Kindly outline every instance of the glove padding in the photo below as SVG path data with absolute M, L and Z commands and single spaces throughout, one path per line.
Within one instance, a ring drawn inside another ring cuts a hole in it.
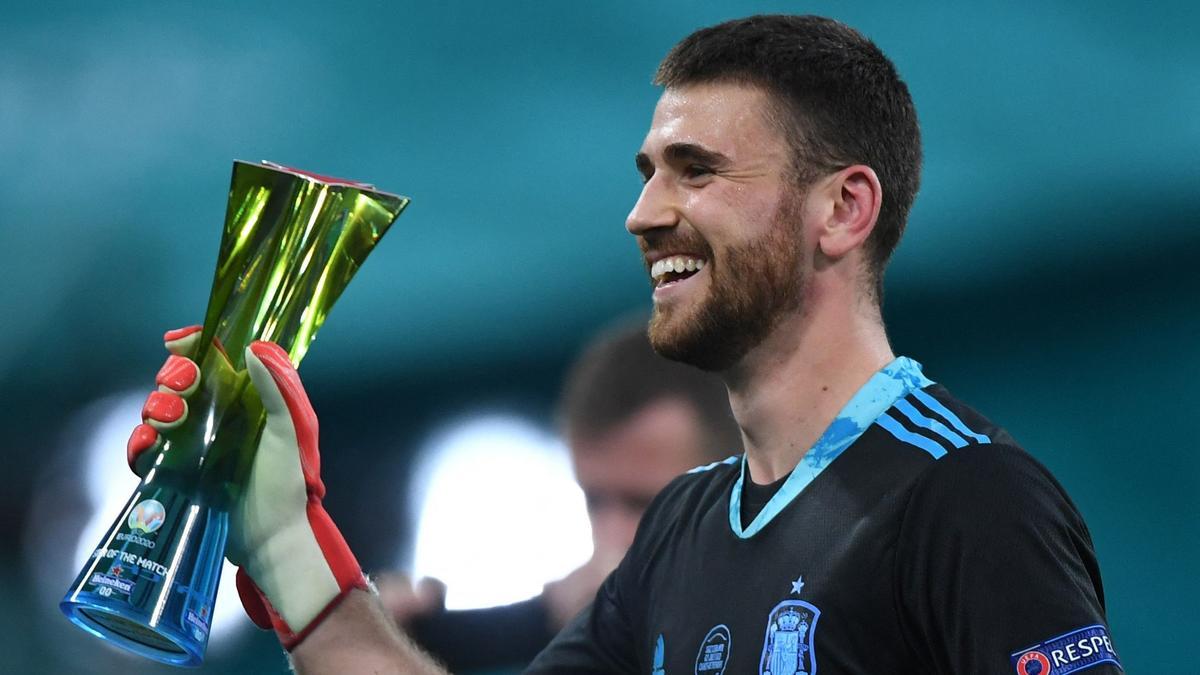
M 286 352 L 274 343 L 254 342 L 245 351 L 246 368 L 267 415 L 245 491 L 231 515 L 227 557 L 239 567 L 236 585 L 249 617 L 262 628 L 274 628 L 285 648 L 292 650 L 355 588 L 368 588 L 358 562 L 321 503 L 325 489 L 320 477 L 317 417 Z M 166 333 L 164 340 L 172 354 L 156 378 L 159 390 L 151 394 L 143 411 L 144 423 L 133 430 L 126 456 L 134 472 L 144 475 L 153 452 L 162 442 L 158 431 L 181 424 L 187 417 L 186 398 L 199 384 L 199 369 L 191 359 L 200 336 L 199 325 Z

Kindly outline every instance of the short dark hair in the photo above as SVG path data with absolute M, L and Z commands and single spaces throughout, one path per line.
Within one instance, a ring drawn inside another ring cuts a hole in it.
M 898 243 L 919 186 L 922 155 L 919 125 L 909 91 L 893 64 L 874 43 L 850 27 L 833 20 L 817 16 L 761 15 L 726 22 L 696 31 L 679 42 L 661 62 L 653 82 L 666 88 L 708 83 L 730 82 L 761 87 L 771 98 L 776 110 L 770 111 L 792 145 L 795 175 L 803 188 L 822 173 L 859 163 L 872 167 L 885 191 L 878 221 L 866 245 L 868 271 L 877 300 L 881 301 L 883 269 Z
M 650 405 L 668 399 L 680 400 L 692 407 L 701 425 L 699 431 L 705 447 L 700 449 L 704 458 L 713 461 L 739 453 L 741 449 L 740 431 L 732 415 L 725 386 L 718 377 L 689 366 L 668 360 L 655 353 L 646 334 L 646 318 L 639 317 L 618 323 L 604 331 L 589 344 L 570 369 L 565 381 L 559 408 L 560 425 L 566 437 L 596 438 L 626 422 Z

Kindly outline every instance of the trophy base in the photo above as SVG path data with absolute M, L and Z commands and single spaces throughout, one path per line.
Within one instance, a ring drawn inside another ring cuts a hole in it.
M 202 664 L 208 635 L 202 635 L 201 639 L 159 626 L 151 628 L 147 625 L 149 617 L 143 616 L 128 619 L 120 609 L 94 604 L 87 598 L 80 597 L 75 602 L 62 602 L 59 607 L 71 621 L 88 632 L 123 649 L 160 662 L 178 666 L 197 667 Z
M 58 607 L 72 623 L 122 649 L 167 664 L 191 667 L 201 666 L 206 650 L 228 528 L 228 516 L 223 510 L 207 507 L 174 489 L 143 484 L 132 497 L 125 510 L 98 547 Z

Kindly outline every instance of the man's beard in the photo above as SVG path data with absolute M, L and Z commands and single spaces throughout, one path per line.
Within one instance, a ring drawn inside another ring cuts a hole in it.
M 706 267 L 710 274 L 710 286 L 707 297 L 692 312 L 684 313 L 676 308 L 655 306 L 648 332 L 651 345 L 662 356 L 710 371 L 724 371 L 735 365 L 750 351 L 762 343 L 786 315 L 801 309 L 804 287 L 802 268 L 803 243 L 801 238 L 799 205 L 794 200 L 782 206 L 768 234 L 758 240 L 724 251 L 719 262 L 710 256 Z

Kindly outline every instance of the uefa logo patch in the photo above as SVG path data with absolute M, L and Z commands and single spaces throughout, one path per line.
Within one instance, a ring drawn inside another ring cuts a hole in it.
M 1031 651 L 1023 654 L 1016 662 L 1016 672 L 1020 675 L 1046 675 L 1050 672 L 1051 668 L 1050 662 L 1047 656 L 1037 651 Z
M 1010 655 L 1016 675 L 1068 675 L 1102 663 L 1112 663 L 1123 670 L 1105 626 L 1098 624 L 1079 629 L 1045 641 Z
M 135 505 L 129 515 L 127 523 L 130 530 L 146 534 L 150 534 L 158 530 L 162 525 L 165 519 L 165 508 L 161 502 L 153 499 L 146 499 Z

